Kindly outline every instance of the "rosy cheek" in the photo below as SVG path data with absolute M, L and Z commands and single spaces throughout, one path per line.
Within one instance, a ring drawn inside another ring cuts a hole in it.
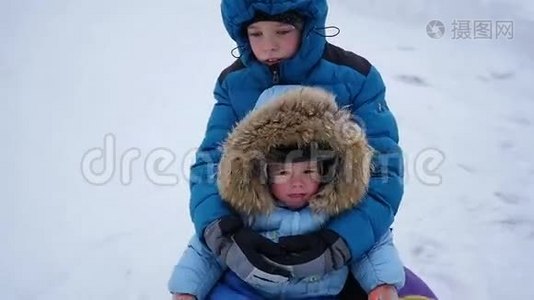
M 273 195 L 277 198 L 280 198 L 282 195 L 284 191 L 283 185 L 277 184 L 275 184 L 271 186 L 271 191 Z

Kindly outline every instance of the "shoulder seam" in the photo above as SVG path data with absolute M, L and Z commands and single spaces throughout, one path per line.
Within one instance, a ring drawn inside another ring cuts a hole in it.
M 220 83 L 218 84 L 222 84 L 222 83 L 227 76 L 231 73 L 235 71 L 241 70 L 242 69 L 246 67 L 244 65 L 239 58 L 236 61 L 222 71 L 219 76 L 217 80 Z
M 372 64 L 365 58 L 361 56 L 350 51 L 345 50 L 332 44 L 327 43 L 323 55 L 323 59 L 332 63 L 349 67 L 361 74 L 367 76 L 371 70 Z

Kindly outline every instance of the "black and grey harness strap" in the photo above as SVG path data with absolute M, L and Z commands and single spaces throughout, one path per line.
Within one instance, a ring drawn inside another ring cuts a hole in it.
M 289 271 L 276 267 L 261 255 L 261 257 L 253 260 L 258 264 L 262 266 L 257 267 L 251 264 L 242 250 L 235 244 L 233 244 L 228 251 L 226 263 L 229 268 L 240 278 L 246 282 L 253 285 L 266 285 L 283 283 L 289 281 L 290 275 Z M 285 273 L 285 275 L 279 274 L 280 273 Z

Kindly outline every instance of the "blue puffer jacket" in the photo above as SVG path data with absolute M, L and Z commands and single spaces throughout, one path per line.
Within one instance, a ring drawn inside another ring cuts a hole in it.
M 196 161 L 191 168 L 190 188 L 191 192 L 190 213 L 198 236 L 202 237 L 205 228 L 215 220 L 232 213 L 227 204 L 220 198 L 216 183 L 217 166 L 221 155 L 220 146 L 234 125 L 253 109 L 259 95 L 266 89 L 276 84 L 295 84 L 321 87 L 335 94 L 339 107 L 350 107 L 355 119 L 365 130 L 370 144 L 377 152 L 373 160 L 375 166 L 368 192 L 361 205 L 336 217 L 328 224 L 328 228 L 338 233 L 347 243 L 351 250 L 352 258 L 358 260 L 386 233 L 397 211 L 403 192 L 403 177 L 402 154 L 398 144 L 398 132 L 396 122 L 385 101 L 385 87 L 377 70 L 364 58 L 328 43 L 323 35 L 327 11 L 326 0 L 223 0 L 221 5 L 224 24 L 231 37 L 237 42 L 241 55 L 240 59 L 222 72 L 217 81 L 214 93 L 216 101 L 209 120 L 205 137 L 200 146 L 196 156 Z M 255 59 L 242 29 L 244 24 L 251 19 L 258 10 L 271 14 L 276 14 L 290 10 L 297 10 L 306 17 L 301 46 L 296 56 L 282 62 L 273 70 Z M 354 228 L 358 228 L 359 235 L 354 234 Z

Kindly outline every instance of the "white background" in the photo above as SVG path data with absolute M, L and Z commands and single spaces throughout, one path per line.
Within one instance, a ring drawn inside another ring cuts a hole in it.
M 202 139 L 213 101 L 212 89 L 219 72 L 235 59 L 229 54 L 234 45 L 222 26 L 218 1 L 132 1 L 0 0 L 0 185 L 0 289 L 3 299 L 167 299 L 166 284 L 172 268 L 193 231 L 188 212 L 189 195 L 187 178 L 194 151 Z M 422 276 L 442 299 L 528 299 L 534 297 L 530 273 L 534 268 L 533 151 L 534 113 L 532 3 L 526 0 L 504 1 L 430 1 L 414 0 L 398 2 L 382 0 L 347 1 L 331 0 L 328 24 L 341 27 L 341 35 L 328 40 L 368 58 L 381 72 L 388 88 L 388 102 L 399 122 L 402 146 L 406 155 L 406 193 L 395 223 L 396 241 L 406 265 Z M 514 39 L 454 40 L 451 23 L 455 20 L 514 20 Z M 83 176 L 82 158 L 105 148 L 116 156 L 113 160 L 95 162 L 94 169 L 109 172 L 110 180 L 101 186 L 87 182 L 99 177 Z M 427 37 L 426 24 L 432 19 L 440 19 L 446 26 L 445 36 L 438 40 Z M 121 157 L 139 153 L 130 170 L 121 166 Z M 109 133 L 115 148 L 103 141 Z M 175 161 L 152 161 L 172 155 Z

